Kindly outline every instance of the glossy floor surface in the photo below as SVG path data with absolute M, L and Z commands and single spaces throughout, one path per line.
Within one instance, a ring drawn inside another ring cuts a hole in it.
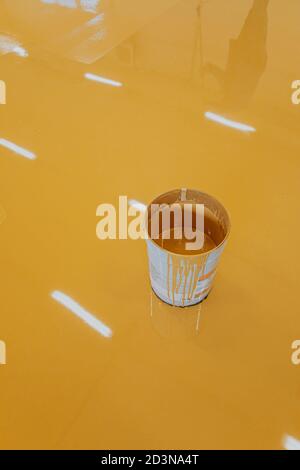
M 2 0 L 0 6 L 0 79 L 6 83 L 6 105 L 0 105 L 0 209 L 1 271 L 0 338 L 6 345 L 6 365 L 0 365 L 0 448 L 200 449 L 221 448 L 264 448 L 281 449 L 300 445 L 300 368 L 291 362 L 291 343 L 300 337 L 300 302 L 299 297 L 300 259 L 298 246 L 300 198 L 299 126 L 300 106 L 293 105 L 291 83 L 300 78 L 299 57 L 299 0 L 263 0 Z M 96 239 L 96 207 L 102 203 L 117 204 L 120 194 L 146 204 L 159 194 L 177 187 L 197 188 L 216 196 L 231 213 L 232 231 L 216 279 L 215 287 L 205 303 L 188 309 L 172 308 L 159 301 L 150 290 L 145 242 L 141 241 Z

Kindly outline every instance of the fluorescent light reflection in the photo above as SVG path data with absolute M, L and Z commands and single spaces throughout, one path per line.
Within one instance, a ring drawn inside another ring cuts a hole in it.
M 24 48 L 20 46 L 17 46 L 13 48 L 12 52 L 19 56 L 20 57 L 21 57 L 25 58 L 29 56 L 28 51 Z
M 97 10 L 98 5 L 100 0 L 80 0 L 80 4 L 84 11 L 85 10 L 87 12 L 95 13 Z
M 69 310 L 91 327 L 103 336 L 107 338 L 112 338 L 112 330 L 106 325 L 93 315 L 82 307 L 77 302 L 67 295 L 62 292 L 58 291 L 53 291 L 51 295 L 52 298 Z
M 0 138 L 0 146 L 4 147 L 4 148 L 8 149 L 17 154 L 31 160 L 35 160 L 37 158 L 35 154 L 32 152 L 24 148 L 19 146 L 14 143 L 2 138 Z
M 295 451 L 300 450 L 300 441 L 292 436 L 288 435 L 285 435 L 283 441 L 283 448 L 289 451 Z
M 28 57 L 29 55 L 28 51 L 19 43 L 14 39 L 8 36 L 2 35 L 0 35 L 0 53 L 2 54 L 6 54 L 11 53 L 24 58 Z
M 145 212 L 147 208 L 147 206 L 145 204 L 134 199 L 130 199 L 129 201 L 128 199 L 128 205 L 135 208 L 135 209 L 140 211 L 141 212 Z
M 90 73 L 85 73 L 84 76 L 86 79 L 97 82 L 102 84 L 109 85 L 115 87 L 122 87 L 123 85 L 122 83 L 111 79 L 100 76 Z
M 207 119 L 225 126 L 244 132 L 255 132 L 256 130 L 255 128 L 249 125 L 237 122 L 226 118 L 220 115 L 210 112 L 205 112 L 205 114 L 204 114 Z

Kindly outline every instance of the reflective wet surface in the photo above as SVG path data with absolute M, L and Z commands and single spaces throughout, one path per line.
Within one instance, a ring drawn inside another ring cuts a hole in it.
M 300 366 L 291 364 L 292 342 L 300 338 L 298 282 L 300 275 L 298 242 L 300 197 L 299 131 L 300 107 L 292 104 L 292 81 L 299 79 L 298 39 L 300 6 L 298 1 L 262 0 L 151 0 L 2 0 L 0 7 L 0 79 L 6 83 L 6 104 L 0 106 L 0 200 L 1 279 L 0 340 L 6 342 L 6 365 L 0 365 L 0 448 L 166 448 L 296 448 L 300 446 Z M 179 310 L 162 303 L 150 290 L 145 242 L 141 240 L 98 240 L 96 236 L 96 207 L 102 203 L 118 204 L 119 194 L 145 204 L 164 191 L 179 187 L 197 188 L 217 197 L 231 213 L 232 231 L 216 277 L 214 289 L 201 305 Z

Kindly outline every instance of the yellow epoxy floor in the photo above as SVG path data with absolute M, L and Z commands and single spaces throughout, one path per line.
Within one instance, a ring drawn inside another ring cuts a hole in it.
M 0 77 L 7 85 L 6 105 L 0 105 L 0 203 L 1 277 L 0 338 L 7 347 L 7 365 L 0 365 L 0 448 L 201 449 L 221 448 L 280 449 L 288 447 L 289 437 L 300 441 L 300 367 L 291 363 L 291 343 L 300 337 L 300 304 L 299 297 L 300 259 L 298 245 L 300 198 L 300 164 L 299 157 L 300 107 L 291 103 L 291 83 L 300 78 L 298 50 L 300 5 L 298 0 L 205 0 L 122 0 L 80 1 L 2 0 L 0 7 Z M 232 230 L 211 295 L 201 306 L 183 310 L 163 305 L 150 291 L 145 242 L 120 240 L 101 241 L 96 238 L 96 208 L 101 202 L 116 203 L 120 194 L 147 203 L 162 192 L 182 186 L 201 189 L 217 197 L 231 213 Z M 58 291 L 77 302 L 112 329 L 112 338 L 103 337 L 54 299 L 53 293 Z M 207 111 L 254 128 L 256 132 L 246 133 L 206 119 Z M 117 87 L 85 79 L 86 72 L 113 80 L 124 86 Z M 12 151 L 11 143 L 18 146 L 19 155 Z

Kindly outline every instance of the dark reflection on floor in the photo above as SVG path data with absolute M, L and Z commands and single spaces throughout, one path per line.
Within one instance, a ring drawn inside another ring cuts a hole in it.
M 221 89 L 221 95 L 220 104 L 225 109 L 231 110 L 244 108 L 248 104 L 254 93 L 265 70 L 267 62 L 267 52 L 268 10 L 269 0 L 254 0 L 253 4 L 247 16 L 238 38 L 230 40 L 228 57 L 226 69 L 224 70 L 213 64 L 209 63 L 205 65 L 204 76 L 211 75 L 216 79 Z

